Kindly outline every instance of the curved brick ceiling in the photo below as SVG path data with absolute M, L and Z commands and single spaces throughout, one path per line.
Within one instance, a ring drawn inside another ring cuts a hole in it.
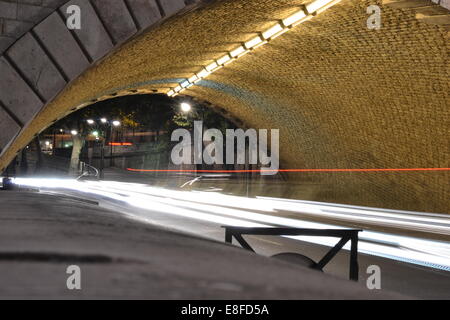
M 434 24 L 418 19 L 417 7 L 384 5 L 379 1 L 343 0 L 323 13 L 217 72 L 188 90 L 186 94 L 221 107 L 251 128 L 280 128 L 282 166 L 289 168 L 411 168 L 450 167 L 449 44 L 445 17 Z M 156 25 L 119 48 L 94 68 L 90 68 L 73 80 L 55 58 L 42 62 L 59 67 L 45 69 L 49 78 L 54 79 L 53 73 L 61 75 L 60 83 L 52 82 L 61 92 L 50 85 L 40 87 L 30 80 L 26 82 L 32 91 L 23 84 L 14 89 L 28 92 L 17 99 L 16 110 L 0 117 L 11 129 L 16 122 L 25 127 L 10 146 L 4 147 L 11 140 L 3 138 L 4 148 L 0 161 L 0 170 L 38 133 L 53 122 L 78 108 L 88 105 L 94 101 L 118 95 L 166 90 L 235 47 L 237 42 L 249 40 L 254 34 L 297 10 L 302 0 L 227 0 L 193 8 Z M 296 196 L 306 199 L 435 212 L 450 212 L 450 172 L 397 172 L 293 174 L 288 178 L 305 184 L 304 190 Z M 382 7 L 382 29 L 368 31 L 366 8 L 375 2 Z M 8 52 L 8 59 L 0 58 L 0 69 L 11 63 L 12 55 Z M 35 107 L 36 117 L 25 106 L 38 106 L 41 99 L 45 108 Z M 89 55 L 89 46 L 85 45 L 84 56 Z M 4 105 L 6 100 L 2 91 L 0 99 Z M 12 75 L 8 83 L 15 83 Z M 130 15 L 135 22 L 138 16 Z M 0 83 L 3 91 L 6 83 Z
M 38 112 L 83 73 L 128 40 L 148 28 L 156 25 L 173 15 L 193 8 L 195 4 L 202 1 L 188 0 L 69 0 L 0 0 L 2 32 L 12 39 L 19 38 L 0 55 L 0 125 L 3 129 L 0 135 L 0 148 L 2 152 L 2 158 L 9 144 L 19 132 L 23 133 Z M 81 9 L 81 30 L 69 30 L 66 26 L 67 8 L 72 5 L 78 5 Z M 5 31 L 6 26 L 15 21 L 19 27 L 12 35 Z M 22 35 L 26 28 L 30 30 Z M 32 29 L 33 22 L 37 22 Z

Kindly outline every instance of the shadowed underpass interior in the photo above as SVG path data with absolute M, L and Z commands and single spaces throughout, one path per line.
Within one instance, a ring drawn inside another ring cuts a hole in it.
M 449 298 L 450 243 L 450 81 L 450 4 L 449 0 L 95 0 L 0 0 L 0 174 L 7 175 L 0 192 L 0 298 L 266 299 L 399 299 L 401 294 L 422 298 Z M 152 176 L 152 167 L 172 169 L 168 156 L 174 144 L 168 138 L 176 126 L 195 131 L 194 116 L 200 116 L 206 125 L 208 107 L 216 112 L 211 118 L 231 128 L 279 129 L 281 174 L 271 177 L 231 174 L 240 164 L 224 164 L 224 171 L 200 176 L 208 165 L 190 164 L 189 171 Z M 110 112 L 114 102 L 136 106 L 147 98 L 132 131 L 133 142 L 123 139 L 130 127 L 115 114 L 101 111 L 94 116 L 74 112 L 89 106 L 106 106 Z M 68 163 L 71 174 L 81 172 L 76 179 L 54 179 L 30 174 L 39 173 L 44 159 L 63 168 Z M 71 266 L 82 269 L 82 290 L 70 290 L 68 275 Z M 68 28 L 72 6 L 80 7 L 81 28 Z M 380 8 L 381 26 L 372 29 L 368 22 L 371 7 Z M 370 287 L 371 267 L 382 269 L 382 286 Z M 69 114 L 86 127 L 57 128 Z M 255 231 L 244 238 L 224 233 L 232 227 Z M 143 116 L 158 114 L 164 126 L 151 127 Z M 179 113 L 181 102 L 188 103 L 190 112 Z M 167 120 L 155 106 L 167 106 Z M 274 27 L 280 27 L 276 37 L 266 35 Z M 134 169 L 124 165 L 128 150 L 130 161 Z M 9 180 L 9 168 L 18 176 Z M 291 18 L 302 16 L 295 27 Z M 276 227 L 285 234 L 270 234 Z M 321 273 L 303 266 L 319 267 Z M 53 146 L 43 151 L 41 145 Z
M 387 5 L 387 1 L 343 0 L 318 15 L 211 75 L 182 93 L 221 108 L 244 123 L 248 128 L 280 128 L 280 152 L 285 168 L 450 168 L 450 146 L 448 139 L 450 132 L 449 97 L 448 29 L 445 23 L 429 23 L 417 18 L 417 9 L 410 5 L 397 6 Z M 248 40 L 277 21 L 295 12 L 306 1 L 230 0 L 194 3 L 187 6 L 179 1 L 158 1 L 167 5 L 163 20 L 155 20 L 140 24 L 139 17 L 130 13 L 152 13 L 151 8 L 130 7 L 117 16 L 102 7 L 102 1 L 79 1 L 89 14 L 87 29 L 74 32 L 62 31 L 61 12 L 43 21 L 9 48 L 0 59 L 1 81 L 2 126 L 7 127 L 1 134 L 0 170 L 4 168 L 36 134 L 67 114 L 96 101 L 120 95 L 159 92 L 166 92 L 240 43 Z M 313 200 L 420 211 L 448 213 L 450 196 L 449 171 L 406 172 L 291 173 L 289 179 L 308 185 L 296 198 Z M 375 3 L 382 8 L 382 28 L 374 31 L 367 28 L 367 7 Z M 115 0 L 114 5 L 122 6 L 125 2 Z M 65 46 L 60 46 L 59 41 L 67 41 Z M 98 38 L 88 37 L 86 31 Z M 52 27 L 61 33 L 52 33 Z

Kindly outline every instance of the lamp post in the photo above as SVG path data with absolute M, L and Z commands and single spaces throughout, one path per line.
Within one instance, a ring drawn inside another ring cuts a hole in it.
M 117 120 L 111 120 L 111 121 L 106 118 L 102 118 L 98 119 L 101 125 L 109 126 L 109 133 L 110 139 L 109 137 L 110 147 L 110 165 L 112 168 L 113 164 L 113 128 L 121 125 L 121 122 Z M 104 178 L 105 158 L 105 152 L 104 150 L 106 142 L 106 138 L 104 138 L 101 147 L 100 154 L 101 152 L 101 161 L 99 171 L 99 178 L 102 179 Z M 92 119 L 88 119 L 87 122 L 89 125 L 93 125 L 97 124 L 96 120 Z M 97 131 L 94 131 L 94 134 L 97 138 L 96 142 L 97 140 L 98 142 L 98 135 L 99 135 Z
M 192 126 L 192 129 L 188 130 L 191 131 L 191 136 L 195 136 L 195 127 L 194 123 L 195 119 L 192 115 L 192 105 L 186 102 L 181 102 L 180 107 L 181 111 L 186 115 L 186 119 L 189 126 L 193 125 Z M 194 161 L 196 170 L 201 170 L 202 168 L 202 164 L 198 164 L 197 165 L 196 160 Z M 196 149 L 195 143 L 194 143 L 193 147 L 194 149 L 193 151 L 195 155 L 195 147 Z M 194 157 L 195 160 L 195 156 Z
M 110 163 L 110 167 L 112 167 L 114 163 L 113 154 L 113 128 L 116 127 L 120 126 L 120 122 L 116 120 L 110 123 L 110 148 L 111 146 L 110 153 L 111 160 Z
M 60 131 L 61 137 L 61 144 L 60 142 L 61 149 L 64 149 L 64 143 L 65 143 L 64 139 L 65 131 L 62 129 L 58 130 Z M 64 151 L 65 150 L 61 151 L 64 152 Z
M 52 156 L 54 156 L 56 145 L 56 129 L 53 129 L 53 140 L 52 144 L 53 148 L 52 149 Z
M 102 180 L 104 179 L 104 141 L 102 144 L 99 140 L 98 144 L 99 143 L 101 147 L 100 150 L 100 154 L 101 158 L 99 172 L 99 179 Z

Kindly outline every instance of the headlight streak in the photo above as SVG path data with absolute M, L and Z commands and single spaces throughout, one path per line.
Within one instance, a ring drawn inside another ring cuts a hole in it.
M 242 45 L 232 50 L 209 65 L 204 67 L 208 72 L 203 74 L 203 70 L 196 74 L 197 78 L 193 81 L 190 81 L 191 85 L 183 87 L 183 90 L 170 89 L 166 94 L 170 97 L 174 97 L 198 82 L 212 73 L 220 69 L 225 65 L 243 56 L 249 52 L 256 49 L 290 30 L 299 24 L 310 19 L 316 15 L 324 11 L 333 5 L 339 2 L 341 0 L 316 0 L 306 4 L 305 8 L 306 12 L 302 9 L 283 19 L 278 23 L 261 32 L 254 32 L 259 35 L 246 41 L 242 47 Z M 234 59 L 227 59 L 228 56 Z
M 304 212 L 311 214 L 321 215 L 325 209 L 328 215 L 334 217 L 332 211 L 369 215 L 372 221 L 383 221 L 389 217 L 399 218 L 405 216 L 409 219 L 414 218 L 418 225 L 421 220 L 425 226 L 430 222 L 448 223 L 447 232 L 450 228 L 450 218 L 446 219 L 444 215 L 432 214 L 422 217 L 413 214 L 409 215 L 391 212 L 383 212 L 383 209 L 376 210 L 365 210 L 359 207 L 315 204 L 311 202 L 305 203 L 301 201 L 272 198 L 248 198 L 208 192 L 192 192 L 171 190 L 139 184 L 108 181 L 95 182 L 91 181 L 82 182 L 66 179 L 27 179 L 17 178 L 14 182 L 20 185 L 48 189 L 67 189 L 124 202 L 135 207 L 207 222 L 219 225 L 229 225 L 247 227 L 283 226 L 305 228 L 343 228 L 326 224 L 299 220 Z M 359 251 L 363 253 L 445 270 L 450 270 L 450 243 L 441 241 L 427 240 L 378 232 L 365 231 L 360 234 Z M 324 237 L 287 237 L 289 238 L 327 246 L 334 246 L 337 239 Z M 270 215 L 282 210 L 298 213 L 299 219 L 281 217 Z M 426 230 L 433 231 L 442 231 L 443 226 L 430 225 Z M 411 223 L 402 220 L 398 224 L 410 228 Z M 359 221 L 360 216 L 354 217 L 355 222 Z M 349 213 L 348 218 L 353 216 Z
M 188 215 L 184 212 L 175 214 L 202 220 L 206 220 L 221 225 L 223 217 L 216 218 L 212 219 L 199 211 L 210 212 L 220 215 L 226 215 L 247 220 L 236 225 L 249 227 L 254 226 L 285 226 L 303 228 L 336 228 L 335 226 L 317 223 L 303 221 L 280 217 L 276 217 L 239 210 L 209 205 L 201 204 L 197 202 L 191 203 L 187 202 L 187 199 L 182 200 L 178 200 L 171 198 L 161 198 L 159 192 L 155 192 L 159 195 L 151 200 L 158 203 L 157 210 L 163 205 L 170 206 L 163 212 L 174 214 L 174 205 L 177 212 L 181 208 L 189 208 Z M 438 256 L 430 260 L 430 254 L 416 251 L 404 251 L 402 248 L 403 241 L 398 242 L 399 238 L 395 236 L 385 236 L 387 235 L 371 232 L 366 232 L 360 235 L 360 239 L 374 241 L 374 239 L 378 240 L 379 244 L 367 243 L 360 243 L 360 251 L 368 254 L 386 257 L 391 259 L 395 257 L 399 260 L 411 262 L 412 260 L 419 261 L 421 265 L 429 266 L 429 261 L 433 261 L 433 265 L 440 265 L 444 266 L 449 263 L 449 245 L 444 255 L 435 249 L 433 253 Z M 332 238 L 322 237 L 306 237 L 294 236 L 289 238 L 329 246 L 334 246 L 336 240 Z M 416 241 L 412 240 L 409 244 L 409 248 L 417 248 L 419 243 L 430 252 L 430 245 L 435 243 L 432 241 L 420 240 Z M 256 224 L 248 221 L 249 220 L 270 224 Z M 384 247 L 380 255 L 380 244 Z M 349 250 L 349 244 L 344 249 Z M 148 198 L 146 204 L 148 210 Z M 373 253 L 378 251 L 378 255 Z M 179 191 L 172 191 L 176 193 Z
M 374 212 L 369 210 L 347 208 L 332 207 L 332 211 L 327 207 L 316 204 L 311 204 L 295 203 L 291 201 L 279 201 L 267 199 L 263 202 L 256 199 L 246 198 L 215 193 L 208 193 L 207 198 L 203 192 L 186 192 L 172 191 L 165 189 L 161 189 L 153 188 L 150 194 L 155 195 L 166 197 L 171 197 L 187 201 L 216 205 L 218 203 L 227 204 L 223 206 L 239 207 L 237 208 L 269 212 L 274 212 L 282 210 L 299 213 L 305 213 L 319 215 L 347 221 L 363 222 L 370 223 L 383 223 L 392 226 L 396 225 L 414 227 L 419 231 L 427 231 L 426 226 L 416 222 L 436 223 L 446 224 L 448 226 L 432 226 L 432 230 L 439 231 L 444 234 L 450 234 L 450 218 L 441 215 L 443 218 L 424 218 L 411 215 L 390 213 L 384 213 L 380 210 Z M 148 192 L 139 185 L 135 187 L 128 185 L 128 189 L 140 193 L 149 194 Z M 387 218 L 382 220 L 380 216 Z M 114 188 L 113 182 L 110 187 Z M 415 222 L 411 222 L 407 220 L 414 220 Z

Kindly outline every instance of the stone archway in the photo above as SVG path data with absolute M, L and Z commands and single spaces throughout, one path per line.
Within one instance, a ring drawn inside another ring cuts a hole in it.
M 384 27 L 377 31 L 366 29 L 366 9 L 373 1 L 343 0 L 328 10 L 258 50 L 243 57 L 187 90 L 187 94 L 221 107 L 253 128 L 281 128 L 281 157 L 289 168 L 449 168 L 450 150 L 448 142 L 450 123 L 448 103 L 449 45 L 446 25 L 425 23 L 416 17 L 416 8 L 385 6 L 379 1 L 383 14 Z M 3 152 L 0 162 L 2 168 L 37 133 L 53 122 L 76 109 L 108 97 L 145 92 L 165 92 L 240 42 L 247 40 L 265 26 L 295 11 L 305 0 L 287 0 L 273 1 L 246 0 L 244 6 L 239 0 L 226 0 L 195 6 L 153 27 L 116 49 L 93 68 L 89 68 L 68 85 L 63 76 L 56 82 L 62 90 L 57 96 L 46 86 L 30 88 L 33 82 L 23 80 L 11 64 L 12 58 L 0 58 L 0 69 L 6 70 L 9 78 L 2 77 L 1 88 L 9 87 L 13 90 L 2 92 L 0 100 L 9 112 L 3 111 L 2 126 L 9 129 L 2 133 Z M 312 185 L 309 199 L 402 209 L 439 212 L 449 212 L 449 171 L 416 172 L 381 172 L 297 174 L 292 177 Z M 47 69 L 47 76 L 58 73 L 58 67 Z M 32 68 L 34 79 L 43 77 Z M 32 34 L 28 41 L 40 43 Z M 50 98 L 44 103 L 38 96 Z M 12 99 L 13 92 L 22 94 Z

